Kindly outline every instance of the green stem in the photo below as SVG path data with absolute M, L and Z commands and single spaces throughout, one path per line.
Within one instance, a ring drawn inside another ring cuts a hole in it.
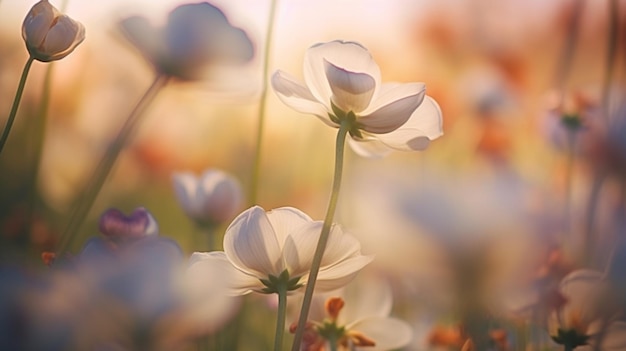
M 168 82 L 168 76 L 158 74 L 146 92 L 132 111 L 119 132 L 95 170 L 81 197 L 74 208 L 69 221 L 68 225 L 61 238 L 57 254 L 60 258 L 69 248 L 73 240 L 85 219 L 120 153 L 126 145 L 136 129 L 143 112 L 160 90 Z
M 576 142 L 578 130 L 566 129 L 567 137 L 567 153 L 565 181 L 566 192 L 565 197 L 565 231 L 566 235 L 571 236 L 571 202 L 573 187 L 574 168 L 575 162 Z M 568 243 L 571 240 L 567 240 Z
M 338 199 L 340 189 L 343 170 L 343 164 L 345 141 L 350 125 L 349 121 L 343 121 L 340 126 L 336 140 L 336 147 L 335 170 L 331 195 L 326 215 L 318 243 L 316 249 L 307 283 L 300 314 L 292 348 L 292 351 L 299 351 L 300 346 L 312 299 L 315 284 L 332 225 Z
M 285 285 L 281 284 L 278 289 L 279 291 L 277 292 L 279 301 L 278 302 L 277 321 L 276 326 L 274 347 L 274 351 L 278 351 L 282 350 L 284 332 L 285 330 L 286 309 L 287 297 L 287 290 Z
M 16 116 L 17 112 L 23 93 L 25 85 L 31 66 L 35 59 L 33 56 L 30 56 L 27 61 L 23 69 L 21 77 L 19 82 L 17 91 L 13 103 L 11 110 L 1 137 L 0 138 L 0 153 L 1 153 L 7 140 L 12 126 Z
M 267 98 L 267 91 L 269 76 L 269 60 L 274 22 L 277 4 L 277 0 L 272 0 L 271 2 L 268 22 L 266 34 L 266 40 L 264 50 L 264 56 L 262 76 L 262 83 L 258 114 L 258 123 L 256 139 L 255 152 L 253 163 L 251 183 L 248 197 L 250 205 L 257 205 L 257 200 L 258 186 L 260 174 L 261 154 L 262 141 L 265 122 Z
M 591 186 L 588 203 L 587 204 L 584 232 L 584 240 L 583 244 L 585 264 L 588 265 L 592 263 L 594 256 L 595 249 L 596 249 L 594 240 L 594 230 L 596 211 L 599 200 L 602 187 L 605 178 L 603 174 L 595 174 Z
M 30 176 L 30 183 L 28 187 L 30 194 L 30 199 L 28 205 L 26 217 L 27 219 L 27 234 L 31 233 L 34 220 L 34 216 L 37 205 L 37 182 L 43 150 L 46 131 L 46 126 L 50 100 L 53 73 L 55 64 L 51 62 L 46 69 L 43 85 L 41 100 L 33 127 L 33 132 L 31 136 L 33 148 L 32 170 Z

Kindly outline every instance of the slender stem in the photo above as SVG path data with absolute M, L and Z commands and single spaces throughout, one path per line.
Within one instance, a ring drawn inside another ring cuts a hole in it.
M 579 32 L 579 25 L 584 3 L 582 0 L 575 0 L 573 5 L 572 14 L 569 20 L 567 31 L 567 36 L 565 44 L 558 63 L 556 76 L 555 77 L 555 86 L 562 92 L 565 87 L 565 81 L 570 71 Z
M 277 0 L 272 0 L 271 2 L 265 42 L 262 77 L 262 83 L 258 114 L 258 122 L 256 139 L 255 152 L 253 163 L 251 185 L 250 185 L 248 198 L 251 205 L 255 205 L 257 201 L 258 186 L 260 174 L 261 155 L 262 143 L 266 112 L 267 96 L 267 90 L 269 78 L 269 60 L 273 30 L 277 5 Z
M 24 89 L 25 85 L 31 66 L 35 59 L 33 56 L 30 56 L 27 61 L 23 69 L 11 110 L 1 137 L 0 138 L 0 154 L 7 140 L 13 123 L 15 119 L 20 102 Z
M 47 116 L 48 116 L 51 91 L 53 73 L 55 65 L 53 61 L 47 65 L 43 85 L 41 99 L 33 128 L 33 132 L 31 136 L 33 148 L 32 169 L 30 176 L 28 188 L 30 197 L 26 213 L 27 223 L 27 234 L 31 233 L 34 222 L 34 216 L 37 205 L 37 183 L 46 131 Z
M 589 199 L 587 205 L 586 222 L 585 220 L 583 249 L 585 250 L 585 256 L 586 264 L 590 264 L 594 256 L 595 246 L 593 239 L 593 235 L 596 210 L 598 204 L 600 192 L 605 178 L 603 174 L 595 174 L 590 190 Z
M 565 231 L 566 235 L 571 236 L 571 202 L 573 189 L 574 167 L 575 163 L 576 141 L 578 131 L 568 129 L 566 130 L 567 136 L 567 153 L 565 181 L 566 182 L 565 187 L 565 207 L 564 211 L 565 223 Z
M 57 254 L 60 258 L 65 251 L 69 248 L 76 234 L 86 217 L 120 153 L 126 145 L 128 141 L 135 131 L 144 110 L 155 97 L 160 90 L 168 82 L 168 76 L 158 74 L 146 92 L 132 111 L 95 170 L 81 197 L 77 203 L 72 213 L 67 227 L 62 236 Z
M 282 350 L 284 332 L 285 330 L 286 309 L 287 297 L 287 291 L 286 287 L 282 283 L 277 292 L 279 301 L 278 302 L 277 321 L 276 326 L 274 347 L 274 351 L 278 351 Z
M 337 338 L 335 337 L 333 337 L 328 340 L 330 348 L 330 351 L 337 351 Z
M 324 251 L 326 247 L 332 225 L 338 199 L 340 189 L 343 170 L 343 164 L 345 141 L 350 126 L 348 121 L 343 121 L 340 126 L 336 140 L 336 147 L 335 170 L 331 195 L 326 215 L 318 243 L 316 249 L 307 283 L 300 314 L 292 348 L 292 351 L 297 351 L 299 350 L 312 299 L 314 288 Z
M 616 52 L 618 37 L 619 21 L 619 14 L 618 1 L 614 0 L 609 0 L 609 9 L 608 14 L 609 18 L 608 29 L 607 57 L 606 66 L 602 90 L 602 103 L 603 115 L 607 124 L 610 120 L 610 91 L 613 75 L 613 70 L 617 52 Z

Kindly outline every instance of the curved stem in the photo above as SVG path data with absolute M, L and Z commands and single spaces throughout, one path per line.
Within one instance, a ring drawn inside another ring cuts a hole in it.
M 269 60 L 274 22 L 277 4 L 277 0 L 272 0 L 271 2 L 266 35 L 266 40 L 264 50 L 264 56 L 262 84 L 258 113 L 258 122 L 256 139 L 255 152 L 253 163 L 251 183 L 248 197 L 250 205 L 256 205 L 259 179 L 260 175 L 260 166 L 262 141 L 265 122 L 267 97 L 267 89 L 269 77 Z
M 279 301 L 278 302 L 277 320 L 276 327 L 274 347 L 274 351 L 278 351 L 282 350 L 284 332 L 285 330 L 286 309 L 287 295 L 287 290 L 283 283 L 282 286 L 280 286 L 277 293 Z
M 126 145 L 128 141 L 135 131 L 136 127 L 140 120 L 142 113 L 160 90 L 168 82 L 168 76 L 158 74 L 146 92 L 132 111 L 113 142 L 98 165 L 85 189 L 71 214 L 69 223 L 61 238 L 59 247 L 57 253 L 58 257 L 62 257 L 63 253 L 69 248 L 76 234 L 86 217 L 120 153 Z
M 339 129 L 336 140 L 336 147 L 335 170 L 331 195 L 326 215 L 318 243 L 316 249 L 307 283 L 297 327 L 292 347 L 292 351 L 297 351 L 299 350 L 312 299 L 315 284 L 332 225 L 338 199 L 340 189 L 343 170 L 343 163 L 345 140 L 350 126 L 348 121 L 343 121 Z
M 23 69 L 21 77 L 19 82 L 17 91 L 13 103 L 12 107 L 0 140 L 0 154 L 7 140 L 12 126 L 15 119 L 24 89 L 27 78 L 32 64 L 35 59 L 33 56 L 30 56 L 27 61 Z

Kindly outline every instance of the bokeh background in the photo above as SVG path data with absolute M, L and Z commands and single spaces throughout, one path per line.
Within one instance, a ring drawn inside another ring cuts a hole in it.
M 572 265 L 603 269 L 614 243 L 624 231 L 624 134 L 620 128 L 624 86 L 624 6 L 610 9 L 611 1 L 543 0 L 279 0 L 269 60 L 270 74 L 279 68 L 301 78 L 305 49 L 316 43 L 339 39 L 357 41 L 369 49 L 381 68 L 383 81 L 426 82 L 427 94 L 439 101 L 444 117 L 444 134 L 422 153 L 395 153 L 381 160 L 362 159 L 348 149 L 337 220 L 361 240 L 364 252 L 378 256 L 373 267 L 391 278 L 404 305 L 416 300 L 430 309 L 399 308 L 401 314 L 413 321 L 421 346 L 434 322 L 454 319 L 449 306 L 462 293 L 500 306 L 515 300 L 510 291 L 526 283 L 556 249 Z M 32 135 L 29 126 L 40 105 L 46 63 L 34 62 L 14 129 L 0 160 L 0 252 L 6 260 L 38 264 L 41 251 L 53 251 L 67 220 L 73 203 L 111 139 L 153 78 L 153 69 L 119 33 L 115 23 L 125 16 L 140 14 L 162 23 L 170 10 L 184 1 L 174 0 L 92 1 L 68 0 L 66 13 L 86 26 L 86 40 L 69 56 L 55 64 L 39 179 L 32 180 Z M 116 207 L 128 212 L 141 205 L 149 209 L 159 223 L 162 235 L 176 239 L 186 253 L 203 250 L 193 245 L 196 230 L 176 201 L 172 185 L 172 172 L 218 168 L 235 175 L 246 189 L 250 185 L 262 79 L 262 67 L 270 2 L 265 0 L 214 0 L 234 25 L 244 29 L 255 43 L 256 57 L 249 64 L 212 81 L 169 84 L 150 106 L 136 138 L 120 157 L 71 249 L 76 253 L 90 236 L 98 235 L 97 218 L 107 208 Z M 331 187 L 335 132 L 312 116 L 302 115 L 287 108 L 269 90 L 263 143 L 258 204 L 267 209 L 285 206 L 298 207 L 316 219 L 323 219 Z M 27 52 L 21 37 L 21 21 L 35 1 L 0 0 L 0 113 L 8 114 Z M 567 113 L 585 121 L 572 150 L 567 145 L 567 130 L 560 118 Z M 618 18 L 616 47 L 607 91 L 610 15 Z M 36 212 L 31 223 L 23 218 L 35 181 Z M 604 128 L 608 114 L 613 134 Z M 586 236 L 593 237 L 592 250 Z

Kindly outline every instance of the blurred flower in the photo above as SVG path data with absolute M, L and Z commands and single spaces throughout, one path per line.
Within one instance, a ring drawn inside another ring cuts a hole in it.
M 42 0 L 31 8 L 23 23 L 22 30 L 22 36 L 25 41 L 28 50 L 31 56 L 40 61 L 47 62 L 62 59 L 73 51 L 85 38 L 85 29 L 83 25 L 60 12 L 46 0 Z
M 337 128 L 343 123 L 349 123 L 351 139 L 350 143 L 356 152 L 365 156 L 382 156 L 393 149 L 409 151 L 426 149 L 430 141 L 442 135 L 442 119 L 440 107 L 433 99 L 425 95 L 425 83 L 382 84 L 379 69 L 367 49 L 355 42 L 333 41 L 315 45 L 308 49 L 305 57 L 304 70 L 305 86 L 287 73 L 279 70 L 272 76 L 272 85 L 278 96 L 284 103 L 297 111 L 315 115 L 328 125 Z
M 210 256 L 216 253 L 194 253 L 189 261 L 189 265 L 184 275 L 183 287 L 187 305 L 186 314 L 192 324 L 192 331 L 196 334 L 208 334 L 216 332 L 238 312 L 242 301 L 239 296 L 230 296 L 228 289 L 230 264 L 227 260 L 214 262 L 202 258 L 206 255 Z
M 159 231 L 158 224 L 149 211 L 142 207 L 138 207 L 128 217 L 117 209 L 112 208 L 104 212 L 101 216 L 99 222 L 99 229 L 101 233 L 111 240 L 116 241 L 125 241 L 149 236 L 158 235 Z
M 201 224 L 208 225 L 217 225 L 230 220 L 237 214 L 243 202 L 243 194 L 239 182 L 232 176 L 220 170 L 207 170 L 199 178 L 190 173 L 177 173 L 173 175 L 173 182 L 175 193 L 180 204 L 187 216 Z
M 231 277 L 230 284 L 232 295 L 246 294 L 252 291 L 267 293 L 274 293 L 279 284 L 284 284 L 288 291 L 297 290 L 306 282 L 322 226 L 322 221 L 313 221 L 309 216 L 297 209 L 289 207 L 278 208 L 267 212 L 257 205 L 241 213 L 227 228 L 224 239 L 224 252 L 195 253 L 192 257 L 196 265 L 203 262 L 209 265 L 223 265 L 226 274 Z M 321 292 L 336 289 L 348 283 L 362 267 L 372 261 L 371 257 L 361 255 L 359 242 L 353 237 L 343 232 L 336 224 L 331 231 L 327 248 L 323 256 L 316 286 Z
M 216 64 L 241 64 L 251 60 L 254 53 L 253 44 L 245 32 L 239 28 L 233 27 L 220 9 L 206 2 L 194 4 L 187 4 L 176 7 L 169 15 L 167 23 L 164 28 L 155 28 L 146 17 L 134 16 L 124 19 L 120 23 L 121 30 L 125 36 L 155 67 L 159 73 L 185 80 L 197 80 L 205 77 L 207 69 Z
M 404 321 L 390 317 L 393 301 L 393 296 L 390 286 L 384 281 L 370 279 L 366 281 L 357 281 L 341 290 L 329 293 L 314 295 L 306 331 L 301 350 L 308 351 L 351 350 L 389 350 L 404 347 L 409 343 L 412 337 L 411 327 Z M 291 326 L 290 331 L 294 333 L 296 324 Z M 332 342 L 336 343 L 336 348 L 329 346 Z
M 623 312 L 610 283 L 601 272 L 583 269 L 572 272 L 561 281 L 559 291 L 563 296 L 563 303 L 556 307 L 548 320 L 549 331 L 554 341 L 567 347 L 578 350 L 578 346 L 593 345 L 601 342 L 602 350 L 626 350 L 626 322 L 616 320 Z

